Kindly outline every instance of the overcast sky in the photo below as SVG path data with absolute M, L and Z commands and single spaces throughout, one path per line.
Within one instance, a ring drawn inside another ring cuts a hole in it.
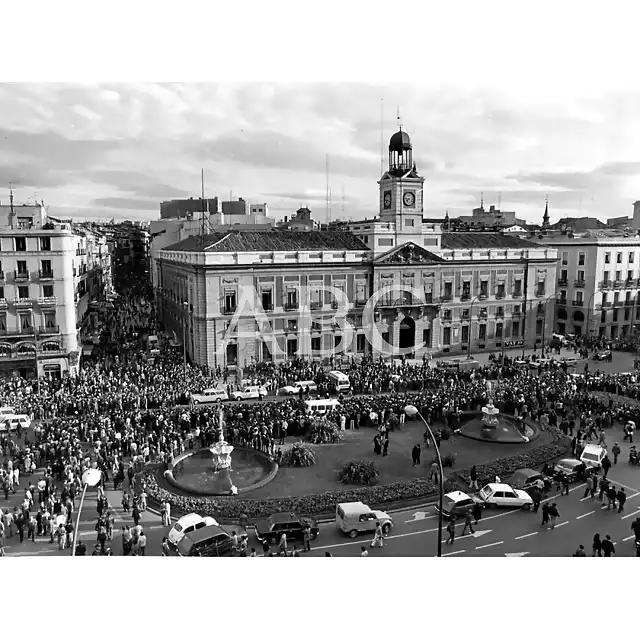
M 603 218 L 632 214 L 632 203 L 640 198 L 640 94 L 637 72 L 624 75 L 614 88 L 606 83 L 631 58 L 613 50 L 623 42 L 633 48 L 635 23 L 611 12 L 595 15 L 575 29 L 576 11 L 568 11 L 562 25 L 559 6 L 552 3 L 554 21 L 542 11 L 524 17 L 530 30 L 503 28 L 499 39 L 477 25 L 487 12 L 471 15 L 477 5 L 467 7 L 468 20 L 442 35 L 439 28 L 429 28 L 424 38 L 405 36 L 407 51 L 394 58 L 376 43 L 371 55 L 354 56 L 357 34 L 348 17 L 321 30 L 322 43 L 349 34 L 349 50 L 313 47 L 314 32 L 292 40 L 269 35 L 269 45 L 250 59 L 251 78 L 269 76 L 266 82 L 158 84 L 14 83 L 0 85 L 0 201 L 8 202 L 8 182 L 14 182 L 17 202 L 42 198 L 55 216 L 155 218 L 162 200 L 200 195 L 200 169 L 204 167 L 206 195 L 267 203 L 274 218 L 292 214 L 302 203 L 308 205 L 317 219 L 325 220 L 325 160 L 328 153 L 333 217 L 360 218 L 377 214 L 382 102 L 385 166 L 389 137 L 395 132 L 398 105 L 405 130 L 411 135 L 417 169 L 426 178 L 425 215 L 433 216 L 469 214 L 484 192 L 485 205 L 499 204 L 532 222 L 540 222 L 547 193 L 552 218 L 587 215 Z M 78 52 L 98 35 L 76 30 L 72 40 L 56 37 L 56 45 L 35 60 L 39 71 L 70 42 L 69 58 L 74 66 L 84 61 Z M 296 48 L 321 55 L 296 75 L 295 82 L 272 82 L 271 68 L 288 71 L 290 66 L 270 62 L 283 60 L 282 46 L 294 65 Z M 128 69 L 146 58 L 125 55 L 113 76 L 126 78 Z M 301 82 L 306 78 L 340 78 L 338 69 L 367 82 Z M 143 47 L 141 36 L 147 32 L 155 43 L 158 29 L 152 26 L 120 41 Z M 389 34 L 384 23 L 361 26 L 359 32 Z M 608 19 L 617 31 L 599 50 Z M 173 50 L 168 60 L 152 57 L 163 70 L 175 59 Z M 372 65 L 366 74 L 359 66 L 366 58 Z M 99 76 L 92 61 L 88 77 Z M 255 40 L 253 32 L 246 31 L 244 40 Z M 326 56 L 340 55 L 338 66 Z M 233 69 L 231 78 L 247 76 Z M 105 51 L 110 63 L 116 54 Z M 454 18 L 437 16 L 443 23 Z

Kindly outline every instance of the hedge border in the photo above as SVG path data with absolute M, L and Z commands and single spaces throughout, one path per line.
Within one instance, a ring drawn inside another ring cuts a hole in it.
M 343 502 L 362 501 L 374 508 L 385 507 L 420 498 L 427 499 L 437 494 L 437 487 L 429 480 L 423 478 L 370 487 L 361 487 L 339 491 L 329 491 L 318 494 L 288 498 L 242 499 L 235 497 L 218 497 L 214 498 L 178 496 L 160 487 L 157 482 L 158 470 L 150 468 L 142 472 L 141 479 L 145 482 L 147 493 L 152 500 L 161 503 L 168 501 L 176 511 L 185 513 L 194 512 L 215 517 L 223 521 L 236 521 L 242 513 L 250 519 L 262 518 L 278 512 L 293 512 L 316 516 L 333 512 L 337 503 Z M 492 481 L 496 475 L 501 477 L 509 475 L 521 468 L 534 468 L 565 455 L 570 449 L 570 439 L 554 428 L 547 428 L 553 435 L 553 442 L 533 449 L 526 453 L 500 458 L 491 464 L 475 465 L 479 482 Z M 457 479 L 469 486 L 471 466 L 454 474 Z

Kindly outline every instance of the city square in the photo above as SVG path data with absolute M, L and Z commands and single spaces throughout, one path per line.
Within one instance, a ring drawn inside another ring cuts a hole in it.
M 314 220 L 306 205 L 278 222 L 268 215 L 268 205 L 205 197 L 205 171 L 201 170 L 201 197 L 160 202 L 160 217 L 150 222 L 76 222 L 51 215 L 43 202 L 19 203 L 11 185 L 8 204 L 0 204 L 4 290 L 0 346 L 0 448 L 2 455 L 0 548 L 5 556 L 235 556 L 506 557 L 637 556 L 640 552 L 640 468 L 633 437 L 640 415 L 639 355 L 640 201 L 633 204 L 633 216 L 611 224 L 551 219 L 548 199 L 536 225 L 481 200 L 470 216 L 427 217 L 425 184 L 416 147 L 398 115 L 376 173 L 378 210 L 361 220 Z

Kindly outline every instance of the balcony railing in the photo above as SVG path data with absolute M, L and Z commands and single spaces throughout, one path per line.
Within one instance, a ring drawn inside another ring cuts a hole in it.
M 224 307 L 223 308 L 223 314 L 228 315 L 234 314 L 237 310 L 237 306 L 226 306 Z
M 481 292 L 478 296 L 479 300 L 485 300 L 489 297 L 487 292 Z
M 50 296 L 46 297 L 40 297 L 37 301 L 40 306 L 53 306 L 57 305 L 58 301 L 56 296 Z
M 58 324 L 53 326 L 39 327 L 38 326 L 37 332 L 38 334 L 43 335 L 54 335 L 60 333 Z
M 522 297 L 522 291 L 518 290 L 516 291 L 514 291 L 512 295 L 513 298 L 518 298 Z
M 600 283 L 600 289 L 610 289 L 612 286 L 612 281 L 610 280 L 602 280 Z
M 310 309 L 313 310 L 317 310 L 322 308 L 323 306 L 323 302 L 319 301 L 311 301 L 310 304 Z
M 557 299 L 556 304 L 560 305 L 561 306 L 565 306 L 569 303 L 568 302 L 567 298 L 563 297 L 561 297 Z
M 366 300 L 356 300 L 355 302 L 355 306 L 358 307 L 362 307 L 366 306 L 367 302 Z
M 294 302 L 286 302 L 284 305 L 284 309 L 288 311 L 296 310 L 300 307 L 297 301 Z
M 557 280 L 559 286 L 568 286 L 568 279 L 566 278 L 559 278 L 558 281 Z
M 460 300 L 463 301 L 468 301 L 471 299 L 471 295 L 467 293 L 464 293 L 460 296 Z
M 39 276 L 40 280 L 50 280 L 54 279 L 54 274 L 53 270 L 39 270 Z
M 579 288 L 585 288 L 585 280 L 583 279 L 576 279 L 574 282 L 574 287 Z
M 513 316 L 511 317 L 519 317 L 522 315 L 522 311 L 520 310 L 514 310 L 511 315 Z
M 573 300 L 572 302 L 572 306 L 575 307 L 583 307 L 584 305 L 584 301 L 580 300 Z
M 630 306 L 634 306 L 635 302 L 634 300 L 625 300 L 624 303 L 624 305 L 630 307 Z
M 27 271 L 21 271 L 15 270 L 14 273 L 14 278 L 15 282 L 28 282 L 30 279 L 30 273 Z
M 453 299 L 453 295 L 451 294 L 445 294 L 441 296 L 441 302 L 451 302 Z
M 600 306 L 604 309 L 609 308 L 610 308 L 614 305 L 613 304 L 612 302 L 602 302 Z
M 495 312 L 495 318 L 503 319 L 505 315 L 503 311 L 499 312 Z
M 619 289 L 623 288 L 624 282 L 620 280 L 615 280 L 613 283 L 613 288 L 615 289 Z
M 498 291 L 495 296 L 496 299 L 504 299 L 505 297 L 505 292 L 503 291 Z
M 537 290 L 535 293 L 535 297 L 541 298 L 539 297 L 545 297 L 546 293 L 546 292 L 541 290 Z
M 17 307 L 27 307 L 32 306 L 34 302 L 32 298 L 15 298 L 14 301 L 14 305 Z
M 33 336 L 35 330 L 31 327 L 25 327 L 27 328 L 13 329 L 4 329 L 0 330 L 0 335 L 5 336 Z

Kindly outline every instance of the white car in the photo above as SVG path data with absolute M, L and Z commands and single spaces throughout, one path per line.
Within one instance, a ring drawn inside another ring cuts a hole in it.
M 5 432 L 17 431 L 19 424 L 23 431 L 31 427 L 31 420 L 27 415 L 21 414 L 17 414 L 15 415 L 4 415 L 0 416 L 0 431 Z
M 208 516 L 204 517 L 194 513 L 190 513 L 180 518 L 172 527 L 168 535 L 168 542 L 174 546 L 177 546 L 186 535 L 194 531 L 211 525 L 218 526 L 217 521 L 213 518 Z
M 238 391 L 232 392 L 232 398 L 235 400 L 261 399 L 267 396 L 267 391 L 266 387 L 262 386 L 247 386 Z
M 530 495 L 525 491 L 511 487 L 512 486 L 502 483 L 488 483 L 479 493 L 479 498 L 486 506 L 496 508 L 500 507 L 529 509 L 533 506 L 533 501 Z
M 191 397 L 193 404 L 209 404 L 228 400 L 229 398 L 227 392 L 221 389 L 205 389 L 201 394 L 192 394 Z
M 299 394 L 301 387 L 304 393 L 305 392 L 313 393 L 317 392 L 317 384 L 313 381 L 298 381 L 290 385 L 285 386 L 280 389 L 280 395 L 286 395 L 291 396 Z

